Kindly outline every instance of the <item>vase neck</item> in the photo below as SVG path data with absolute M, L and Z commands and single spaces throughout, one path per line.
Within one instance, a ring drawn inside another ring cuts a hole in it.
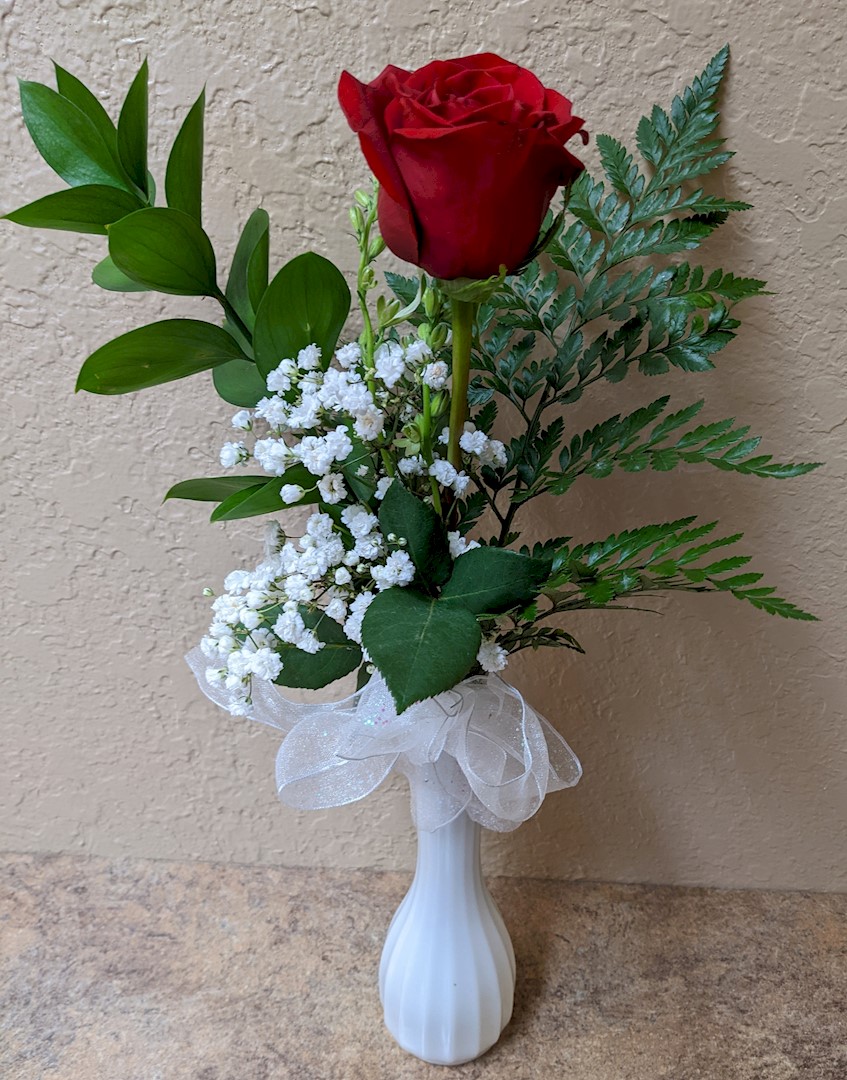
M 425 876 L 430 883 L 441 882 L 450 889 L 461 882 L 471 885 L 482 881 L 480 850 L 481 827 L 463 812 L 451 822 L 431 832 L 420 830 L 418 834 L 418 847 L 416 875 Z

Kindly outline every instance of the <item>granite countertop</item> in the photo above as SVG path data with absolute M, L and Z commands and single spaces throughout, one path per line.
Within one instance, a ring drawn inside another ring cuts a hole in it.
M 0 1076 L 8 1080 L 400 1080 L 412 1078 L 591 1080 L 844 1080 L 847 1075 L 847 896 L 605 885 L 502 878 L 489 883 L 513 937 L 519 967 L 515 1014 L 498 1045 L 479 1061 L 451 1070 L 425 1065 L 402 1052 L 383 1029 L 376 983 L 379 956 L 388 921 L 410 880 L 408 875 L 74 857 L 9 855 L 0 864 Z

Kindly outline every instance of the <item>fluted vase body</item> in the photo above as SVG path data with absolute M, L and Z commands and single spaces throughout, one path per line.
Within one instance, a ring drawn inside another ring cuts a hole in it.
M 496 1042 L 512 1013 L 516 963 L 509 934 L 482 878 L 480 854 L 480 826 L 462 812 L 454 821 L 432 832 L 418 832 L 418 854 L 414 881 L 391 922 L 381 959 L 379 981 L 386 1026 L 401 1048 L 430 1063 L 455 1066 L 480 1056 Z

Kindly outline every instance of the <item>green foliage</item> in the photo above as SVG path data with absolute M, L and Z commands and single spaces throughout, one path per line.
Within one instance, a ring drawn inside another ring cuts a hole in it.
M 625 416 L 616 415 L 580 435 L 573 436 L 558 455 L 561 472 L 549 472 L 547 490 L 556 495 L 564 494 L 580 474 L 603 478 L 619 468 L 632 473 L 646 470 L 669 471 L 681 464 L 707 463 L 724 470 L 771 478 L 787 478 L 799 476 L 819 467 L 819 463 L 775 463 L 770 455 L 756 454 L 761 438 L 749 436 L 749 426 L 735 427 L 733 418 L 696 426 L 681 434 L 677 433 L 698 415 L 705 402 L 701 400 L 678 411 L 668 414 L 648 432 L 647 430 L 667 408 L 669 397 L 663 397 Z
M 226 296 L 239 316 L 248 327 L 252 328 L 255 323 L 255 313 L 268 285 L 269 269 L 269 216 L 263 208 L 257 208 L 250 216 L 244 227 L 238 241 L 225 291 Z
M 103 345 L 87 358 L 79 373 L 76 389 L 104 395 L 122 394 L 183 378 L 243 356 L 234 339 L 221 328 L 201 321 L 186 319 L 171 319 L 137 328 Z
M 148 142 L 148 66 L 146 58 L 130 87 L 120 113 L 117 128 L 117 148 L 120 161 L 124 169 L 137 188 L 147 196 L 148 186 L 147 150 Z
M 482 402 L 486 389 L 506 396 L 522 411 L 530 398 L 543 393 L 542 409 L 578 401 L 586 387 L 602 377 L 616 383 L 635 367 L 646 375 L 657 375 L 676 367 L 693 373 L 713 368 L 713 356 L 731 341 L 739 324 L 731 313 L 734 303 L 763 292 L 765 283 L 718 270 L 707 273 L 702 267 L 664 264 L 660 257 L 694 249 L 734 211 L 749 209 L 748 204 L 686 189 L 683 182 L 712 170 L 729 156 L 714 133 L 718 117 L 715 101 L 728 53 L 722 49 L 699 78 L 674 102 L 669 115 L 657 107 L 639 124 L 638 143 L 649 169 L 645 173 L 624 145 L 609 135 L 597 136 L 605 177 L 599 180 L 584 172 L 569 190 L 561 228 L 552 230 L 545 251 L 557 270 L 542 274 L 538 260 L 508 280 L 482 315 L 483 337 L 476 366 L 484 372 L 474 383 L 475 398 Z M 643 257 L 658 258 L 654 264 L 638 269 L 619 269 L 624 262 Z M 539 337 L 552 346 L 552 354 L 539 360 L 536 346 Z M 615 323 L 590 336 L 587 329 L 601 318 Z M 513 346 L 512 337 L 518 333 L 525 335 Z M 531 425 L 527 445 L 536 437 Z
M 165 185 L 165 190 L 168 206 L 187 214 L 199 224 L 202 219 L 202 177 L 204 136 L 203 129 L 205 98 L 205 89 L 191 108 L 176 137 L 167 162 Z
M 92 282 L 106 291 L 125 292 L 149 291 L 146 286 L 134 281 L 116 267 L 110 256 L 106 255 L 94 268 L 92 272 Z
M 403 588 L 390 588 L 378 594 L 366 611 L 362 626 L 363 645 L 383 676 L 400 713 L 413 704 L 450 688 L 466 676 L 473 666 L 481 643 L 481 630 L 474 614 L 460 603 L 427 596 L 410 586 Z
M 350 291 L 340 271 L 329 261 L 316 254 L 308 252 L 293 259 L 282 267 L 264 293 L 257 310 L 253 341 L 256 363 L 262 375 L 266 376 L 285 358 L 295 358 L 299 350 L 314 342 L 321 348 L 324 366 L 328 365 L 350 309 Z
M 476 615 L 501 613 L 526 604 L 538 594 L 539 588 L 548 575 L 549 567 L 546 562 L 534 559 L 510 550 L 492 547 L 479 547 L 466 552 L 457 558 L 450 578 L 442 592 L 442 599 L 459 601 Z
M 362 664 L 362 650 L 345 635 L 341 626 L 327 615 L 301 607 L 300 612 L 307 627 L 313 629 L 318 639 L 324 643 L 324 647 L 312 655 L 284 643 L 280 647 L 280 655 L 283 662 L 283 668 L 275 682 L 281 686 L 309 689 L 318 689 L 345 676 Z
M 267 393 L 266 383 L 252 360 L 238 358 L 213 369 L 213 379 L 216 391 L 223 400 L 243 408 L 253 408 Z
M 166 208 L 144 208 L 118 221 L 109 230 L 109 253 L 115 266 L 128 277 L 150 289 L 165 293 L 190 296 L 217 296 L 216 261 L 211 241 L 196 220 L 181 210 Z
M 544 616 L 577 609 L 603 607 L 634 594 L 671 590 L 727 592 L 763 611 L 790 619 L 811 620 L 816 618 L 776 595 L 773 587 L 757 585 L 763 575 L 753 572 L 735 573 L 751 561 L 750 556 L 734 555 L 711 560 L 715 551 L 734 544 L 742 537 L 738 534 L 705 540 L 715 529 L 717 521 L 694 526 L 695 518 L 690 517 L 659 525 L 651 525 L 609 536 L 605 540 L 560 548 L 554 557 L 553 573 L 544 590 L 553 605 Z
M 122 218 L 142 208 L 143 204 L 137 196 L 119 188 L 103 184 L 91 184 L 76 187 L 50 194 L 5 215 L 6 219 L 25 226 L 106 235 L 108 226 Z
M 230 495 L 248 488 L 261 486 L 267 483 L 267 475 L 246 475 L 242 474 L 210 478 L 189 479 L 178 483 L 170 488 L 166 494 L 163 501 L 174 498 L 197 501 L 215 502 L 219 503 L 227 499 Z
M 579 653 L 584 654 L 585 650 L 573 635 L 559 627 L 550 627 L 534 624 L 520 626 L 503 634 L 499 642 L 508 652 L 513 653 L 528 648 L 535 650 L 544 647 L 563 647 Z
M 376 471 L 371 450 L 352 431 L 348 431 L 348 435 L 353 445 L 353 449 L 346 459 L 341 463 L 340 470 L 348 486 L 358 501 L 363 504 L 368 505 L 372 503 L 376 488 Z
M 304 466 L 297 464 L 286 470 L 283 476 L 263 480 L 235 491 L 223 500 L 211 514 L 210 522 L 228 521 L 280 512 L 284 506 L 281 499 L 281 487 L 287 484 L 296 484 L 308 489 L 295 505 L 305 505 L 317 503 L 320 497 L 315 487 L 316 479 Z
M 71 186 L 96 185 L 114 186 L 134 195 L 135 187 L 117 160 L 114 148 L 107 142 L 102 121 L 97 122 L 70 100 L 47 86 L 33 82 L 20 81 L 20 92 L 24 122 L 40 154 L 51 168 Z
M 451 566 L 446 530 L 439 516 L 432 507 L 415 496 L 398 481 L 394 481 L 380 504 L 378 516 L 382 533 L 386 537 L 392 534 L 407 541 L 406 549 L 416 568 L 420 585 L 427 590 L 442 585 L 450 574 Z
M 117 148 L 117 134 L 115 126 L 104 107 L 92 92 L 77 78 L 54 62 L 54 69 L 58 92 L 88 117 L 100 134 L 104 143 L 109 149 L 116 164 L 120 165 L 120 158 Z

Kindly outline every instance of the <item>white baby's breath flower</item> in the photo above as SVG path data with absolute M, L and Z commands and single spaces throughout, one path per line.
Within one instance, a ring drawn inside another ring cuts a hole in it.
M 421 454 L 403 458 L 398 461 L 398 468 L 403 475 L 407 476 L 420 475 L 424 470 L 425 463 Z
M 220 451 L 220 462 L 223 467 L 229 468 L 242 463 L 250 458 L 250 454 L 246 446 L 243 442 L 226 442 Z
M 458 475 L 457 471 L 453 465 L 444 459 L 436 459 L 429 468 L 429 475 L 435 478 L 437 482 L 443 486 L 452 486 Z
M 467 551 L 480 547 L 478 541 L 468 540 L 457 531 L 452 531 L 447 533 L 450 556 L 455 559 Z
M 252 654 L 250 665 L 251 674 L 267 681 L 273 681 L 281 672 L 283 665 L 279 655 L 268 647 L 262 647 Z
M 292 450 L 281 439 L 267 438 L 257 440 L 254 446 L 253 455 L 256 460 L 264 471 L 272 475 L 281 476 L 290 467 L 293 457 Z
M 469 454 L 479 457 L 484 453 L 488 443 L 488 439 L 485 432 L 472 427 L 470 430 L 465 430 L 460 437 L 459 444 L 462 450 Z
M 372 576 L 379 591 L 395 586 L 403 586 L 408 584 L 412 581 L 415 571 L 414 564 L 406 551 L 394 551 L 388 557 L 383 565 L 374 565 L 371 569 Z
M 211 667 L 207 667 L 205 670 L 205 678 L 208 684 L 211 686 L 217 687 L 225 681 L 227 674 L 226 669 L 222 669 Z
M 361 438 L 367 441 L 371 441 L 379 437 L 385 426 L 385 414 L 372 404 L 355 414 L 354 429 L 356 434 Z
M 326 606 L 325 611 L 327 616 L 337 622 L 343 622 L 347 615 L 348 606 L 343 599 L 336 597 L 331 600 Z
M 291 359 L 283 359 L 276 369 L 270 372 L 267 378 L 266 383 L 267 389 L 273 393 L 284 393 L 291 389 L 292 381 L 292 377 L 296 372 L 296 363 Z
M 233 415 L 231 419 L 231 426 L 237 430 L 248 431 L 252 430 L 252 415 L 250 410 L 244 409 Z
M 405 350 L 405 361 L 411 366 L 418 366 L 432 356 L 432 351 L 427 343 L 420 339 L 416 339 L 407 346 Z
M 296 647 L 302 651 L 312 654 L 316 653 L 324 647 L 324 643 L 319 640 L 313 631 L 307 629 L 300 638 L 297 643 Z
M 454 492 L 459 498 L 464 495 L 470 483 L 470 477 L 463 471 L 459 471 L 456 475 L 451 485 Z
M 507 458 L 505 446 L 502 441 L 495 439 L 489 439 L 486 447 L 481 459 L 482 463 L 498 468 L 503 468 L 506 466 Z
M 477 661 L 485 672 L 489 673 L 498 672 L 504 669 L 508 662 L 508 654 L 505 649 L 493 640 L 489 639 L 482 642 L 477 655 Z
M 337 503 L 346 497 L 346 489 L 343 475 L 339 473 L 330 473 L 321 478 L 318 483 L 318 489 L 324 502 L 332 505 Z
M 297 366 L 304 371 L 316 370 L 319 366 L 321 357 L 321 348 L 314 344 L 310 344 L 298 352 L 297 361 Z
M 304 574 L 293 574 L 285 579 L 284 587 L 286 594 L 290 601 L 301 603 L 309 603 L 313 598 L 313 591 L 308 579 Z
M 304 496 L 305 492 L 304 488 L 300 485 L 294 484 L 286 484 L 281 487 L 280 493 L 281 499 L 285 504 L 290 505 L 298 502 Z
M 361 348 L 357 342 L 351 342 L 339 348 L 336 352 L 336 358 L 343 369 L 355 366 L 361 359 Z
M 243 607 L 239 613 L 239 619 L 241 624 L 246 630 L 251 631 L 257 629 L 261 622 L 261 616 L 256 610 L 250 607 Z
M 350 605 L 349 614 L 344 623 L 343 628 L 346 636 L 353 641 L 361 644 L 361 633 L 362 621 L 369 605 L 373 602 L 376 594 L 370 591 L 365 591 L 357 596 Z
M 393 388 L 406 372 L 406 366 L 403 347 L 395 342 L 385 342 L 377 348 L 374 354 L 375 371 L 377 376 L 384 384 L 389 389 Z
M 377 483 L 375 493 L 375 498 L 381 501 L 385 496 L 393 481 L 393 477 L 387 476 L 383 476 Z
M 301 615 L 297 610 L 296 604 L 285 604 L 282 612 L 277 618 L 273 626 L 273 632 L 280 640 L 286 643 L 296 645 L 305 631 L 305 624 Z
M 426 365 L 423 370 L 422 377 L 423 383 L 433 389 L 440 390 L 446 383 L 449 373 L 448 365 L 443 361 L 436 361 Z
M 291 413 L 290 407 L 284 399 L 274 395 L 262 398 L 256 405 L 255 412 L 258 417 L 265 419 L 270 426 L 275 429 L 283 429 L 288 426 Z

